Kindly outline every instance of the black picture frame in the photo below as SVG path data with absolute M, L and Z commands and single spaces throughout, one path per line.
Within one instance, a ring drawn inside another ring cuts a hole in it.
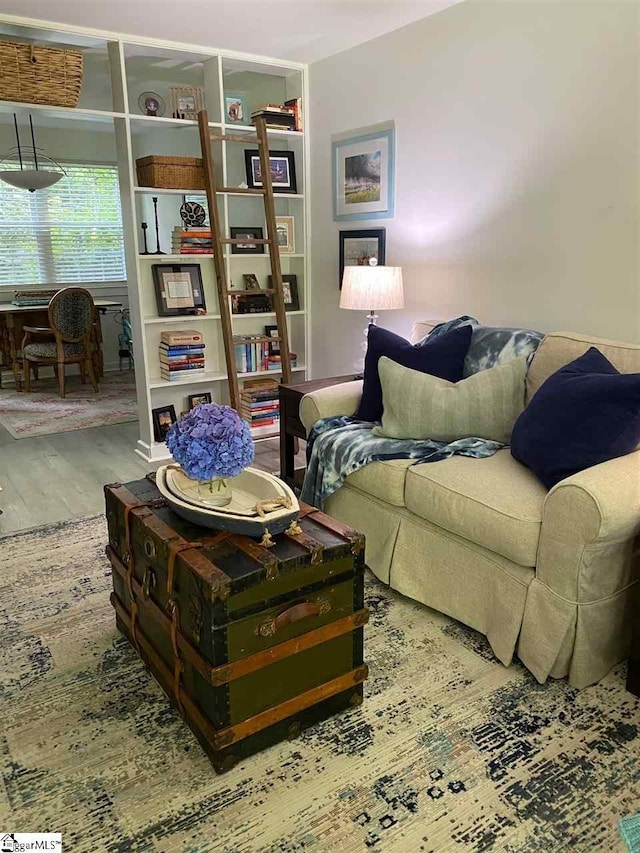
M 206 307 L 200 264 L 154 264 L 151 268 L 155 287 L 158 316 L 180 316 L 206 314 Z M 183 296 L 171 295 L 169 290 L 172 278 L 174 285 L 184 292 Z
M 242 277 L 243 277 L 244 286 L 244 290 L 248 292 L 259 292 L 261 289 L 259 281 L 255 273 L 244 273 Z
M 276 340 L 268 343 L 268 352 L 270 356 L 275 355 L 280 355 L 280 340 Z M 264 327 L 265 337 L 279 337 L 279 330 L 277 325 L 267 325 Z
M 152 410 L 152 416 L 154 433 L 154 437 L 157 442 L 164 442 L 168 431 L 173 424 L 176 423 L 177 419 L 174 405 L 159 407 Z
M 208 404 L 212 403 L 212 396 L 210 392 L 203 392 L 200 393 L 188 395 L 188 401 L 189 411 L 193 409 L 196 406 L 202 404 Z
M 258 239 L 264 239 L 262 227 L 230 227 L 230 239 L 248 238 L 246 244 L 231 244 L 231 254 L 265 254 L 265 243 L 251 243 L 250 237 Z
M 297 183 L 295 165 L 295 155 L 293 151 L 285 150 L 269 150 L 273 193 L 280 193 L 297 194 Z M 258 149 L 244 149 L 247 185 L 251 188 L 261 188 L 262 184 L 260 172 L 260 161 Z M 287 161 L 286 169 L 277 161 Z
M 352 262 L 352 253 L 350 250 L 349 241 L 353 241 L 355 245 L 360 241 L 364 247 L 368 241 L 377 241 L 377 255 L 378 265 L 385 265 L 386 257 L 386 228 L 380 228 L 378 229 L 359 229 L 341 230 L 339 233 L 339 289 L 342 290 L 342 283 L 345 265 L 360 265 Z
M 286 311 L 295 311 L 300 310 L 298 287 L 296 274 L 282 274 L 284 302 Z M 272 277 L 269 275 L 269 289 L 273 289 Z

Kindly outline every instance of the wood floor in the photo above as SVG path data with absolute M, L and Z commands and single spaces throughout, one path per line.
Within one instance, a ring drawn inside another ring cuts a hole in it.
M 104 509 L 103 484 L 115 482 L 124 482 L 142 477 L 155 467 L 146 463 L 133 452 L 138 436 L 138 424 L 134 422 L 39 437 L 16 440 L 0 424 L 0 507 L 4 513 L 0 517 L 0 536 L 30 528 L 78 517 L 101 513 Z M 279 446 L 277 438 L 257 443 L 255 466 L 273 473 L 279 472 Z M 298 464 L 304 464 L 302 456 Z

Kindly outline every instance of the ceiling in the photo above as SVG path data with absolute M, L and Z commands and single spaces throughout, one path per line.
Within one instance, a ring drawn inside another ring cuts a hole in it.
M 404 26 L 457 3 L 462 0 L 180 0 L 30 0 L 2 0 L 1 13 L 127 34 L 158 38 L 309 63 L 319 60 Z

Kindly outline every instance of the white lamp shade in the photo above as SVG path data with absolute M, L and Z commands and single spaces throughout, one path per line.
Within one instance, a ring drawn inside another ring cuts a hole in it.
M 401 267 L 357 265 L 344 267 L 340 304 L 341 308 L 357 310 L 361 311 L 399 309 L 404 307 L 402 272 Z
M 43 189 L 51 186 L 64 177 L 64 173 L 50 170 L 23 169 L 25 170 L 10 170 L 0 171 L 0 180 L 20 189 L 25 189 L 33 192 L 38 189 Z

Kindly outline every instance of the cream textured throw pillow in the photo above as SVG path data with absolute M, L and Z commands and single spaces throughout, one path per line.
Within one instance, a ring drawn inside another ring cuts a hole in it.
M 508 444 L 515 421 L 523 409 L 527 366 L 525 358 L 517 358 L 507 363 L 476 373 L 464 380 L 454 383 L 401 366 L 385 356 L 379 360 L 378 368 L 383 392 L 383 414 L 381 427 L 375 427 L 373 433 L 379 436 L 404 439 L 430 439 L 450 442 L 461 438 L 478 437 Z

